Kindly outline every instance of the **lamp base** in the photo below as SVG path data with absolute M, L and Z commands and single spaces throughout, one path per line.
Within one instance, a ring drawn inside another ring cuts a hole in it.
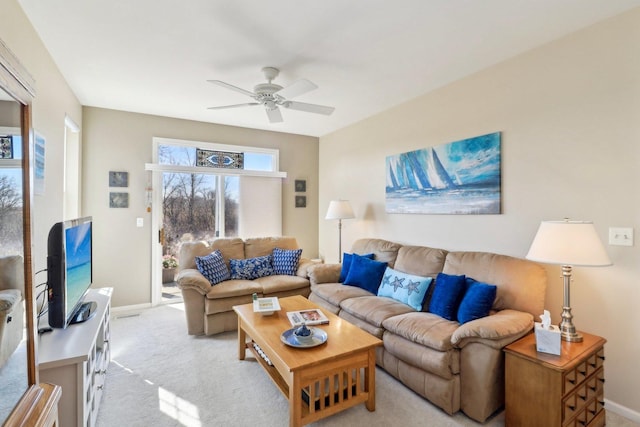
M 563 311 L 561 316 L 562 320 L 559 326 L 561 333 L 561 340 L 569 342 L 583 342 L 583 336 L 577 332 L 575 327 L 572 321 L 573 316 L 571 313 L 571 307 L 564 306 Z

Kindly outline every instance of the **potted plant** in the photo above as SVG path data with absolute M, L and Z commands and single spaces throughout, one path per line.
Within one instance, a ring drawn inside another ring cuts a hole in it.
M 176 257 L 168 254 L 163 256 L 162 263 L 163 268 L 162 273 L 162 283 L 169 283 L 174 281 L 176 272 L 176 268 L 178 267 L 178 261 Z

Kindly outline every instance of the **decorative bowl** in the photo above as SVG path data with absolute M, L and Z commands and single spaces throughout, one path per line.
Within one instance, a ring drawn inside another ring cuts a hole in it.
M 297 341 L 303 344 L 309 344 L 313 343 L 314 329 L 309 328 L 304 324 L 294 330 L 294 335 Z

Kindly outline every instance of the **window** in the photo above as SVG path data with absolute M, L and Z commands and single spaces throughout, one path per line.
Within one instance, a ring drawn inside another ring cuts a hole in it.
M 217 237 L 254 237 L 280 235 L 282 231 L 281 206 L 281 179 L 287 175 L 279 171 L 279 150 L 159 138 L 154 138 L 156 164 L 147 165 L 147 169 L 154 171 L 154 183 L 161 182 L 162 190 L 154 199 L 161 201 L 164 236 L 163 254 L 177 255 L 182 240 L 212 240 Z

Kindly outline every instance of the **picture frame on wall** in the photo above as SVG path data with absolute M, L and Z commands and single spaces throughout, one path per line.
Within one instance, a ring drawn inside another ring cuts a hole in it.
M 307 204 L 306 197 L 306 196 L 297 195 L 296 197 L 295 195 L 295 207 L 298 208 L 306 208 L 306 202 Z
M 12 137 L 9 135 L 5 136 L 0 136 L 0 159 L 13 159 L 13 144 Z
M 44 136 L 37 132 L 34 132 L 34 179 L 33 184 L 34 194 L 39 195 L 43 195 L 45 191 L 45 149 L 46 141 Z
M 124 187 L 124 188 L 128 187 L 128 172 L 120 171 L 109 171 L 109 187 Z
M 109 208 L 129 208 L 129 193 L 125 192 L 109 192 Z
M 295 180 L 295 192 L 306 192 L 306 180 Z

